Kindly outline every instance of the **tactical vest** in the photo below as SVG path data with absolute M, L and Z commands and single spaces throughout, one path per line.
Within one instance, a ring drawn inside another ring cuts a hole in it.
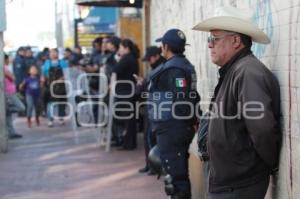
M 149 94 L 148 103 L 147 107 L 149 120 L 153 123 L 154 127 L 162 123 L 176 120 L 177 124 L 181 122 L 185 123 L 189 121 L 195 120 L 195 117 L 188 119 L 179 119 L 174 117 L 174 112 L 181 116 L 188 116 L 192 114 L 195 116 L 194 112 L 196 103 L 200 100 L 199 96 L 196 89 L 196 74 L 193 66 L 184 56 L 176 55 L 169 60 L 161 67 L 150 75 L 150 83 L 148 87 Z M 156 88 L 160 83 L 157 78 L 164 72 L 171 69 L 177 69 L 182 70 L 188 83 L 186 92 L 182 101 L 183 103 L 187 102 L 193 106 L 193 110 L 187 110 L 187 105 L 179 104 L 174 104 L 175 101 L 178 102 L 178 97 L 175 93 L 160 91 Z

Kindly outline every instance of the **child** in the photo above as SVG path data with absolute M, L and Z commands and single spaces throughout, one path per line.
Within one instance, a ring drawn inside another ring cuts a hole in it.
M 36 119 L 36 123 L 38 127 L 40 123 L 39 120 L 39 113 L 38 109 L 40 92 L 41 89 L 40 84 L 40 78 L 38 74 L 38 70 L 36 66 L 34 65 L 32 65 L 29 69 L 29 75 L 20 86 L 21 86 L 21 88 L 25 87 L 26 100 L 27 108 L 27 123 L 29 128 L 31 128 L 32 124 L 31 125 L 31 120 L 33 109 L 35 110 Z

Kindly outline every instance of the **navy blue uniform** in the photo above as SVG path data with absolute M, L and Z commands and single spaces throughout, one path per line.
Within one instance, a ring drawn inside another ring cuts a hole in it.
M 25 57 L 24 60 L 25 67 L 25 71 L 26 75 L 28 75 L 29 69 L 32 65 L 36 65 L 36 59 L 33 57 Z
M 175 193 L 184 193 L 186 199 L 190 199 L 190 184 L 188 176 L 188 152 L 189 146 L 194 136 L 194 131 L 193 126 L 196 122 L 195 111 L 196 103 L 199 102 L 200 98 L 196 90 L 196 75 L 193 65 L 182 55 L 175 55 L 170 59 L 157 71 L 150 77 L 148 113 L 152 126 L 152 130 L 157 134 L 157 143 L 161 156 L 162 165 L 165 171 L 172 177 L 175 188 Z
M 16 78 L 15 82 L 17 86 L 18 89 L 19 87 L 19 86 L 24 79 L 25 79 L 26 75 L 26 69 L 25 60 L 23 56 L 17 55 L 14 60 L 13 65 L 13 70 Z

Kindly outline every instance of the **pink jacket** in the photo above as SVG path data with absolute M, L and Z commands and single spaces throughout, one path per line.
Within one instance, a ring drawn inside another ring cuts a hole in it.
M 16 87 L 15 82 L 7 77 L 6 76 L 4 81 L 5 87 L 5 94 L 7 95 L 11 95 L 16 93 Z M 4 71 L 7 71 L 12 72 L 9 69 L 9 65 L 4 65 Z

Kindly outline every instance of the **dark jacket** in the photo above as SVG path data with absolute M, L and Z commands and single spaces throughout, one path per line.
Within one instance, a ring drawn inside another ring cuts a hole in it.
M 115 59 L 116 54 L 115 52 L 111 52 L 107 54 L 106 53 L 104 60 L 103 60 L 105 67 L 105 73 L 108 79 L 108 82 L 110 82 L 111 77 L 113 70 L 115 67 L 117 63 L 116 57 Z
M 16 78 L 15 82 L 18 87 L 20 83 L 25 79 L 26 75 L 26 68 L 24 58 L 23 56 L 17 55 L 14 60 L 13 63 L 13 71 Z
M 120 59 L 120 60 L 115 66 L 113 69 L 113 73 L 114 71 L 117 75 L 117 81 L 123 81 L 123 80 L 127 81 L 132 82 L 132 85 L 128 84 L 130 83 L 125 83 L 119 82 L 116 86 L 116 92 L 117 94 L 126 95 L 136 92 L 134 90 L 136 82 L 135 77 L 134 79 L 133 74 L 138 74 L 139 70 L 139 67 L 137 59 L 130 53 L 125 55 Z
M 194 107 L 200 101 L 200 97 L 196 89 L 197 82 L 196 73 L 192 64 L 186 59 L 184 55 L 176 55 L 166 61 L 166 62 L 163 66 L 158 68 L 159 70 L 153 73 L 150 78 L 149 95 L 149 100 L 148 112 L 149 118 L 153 124 L 153 130 L 155 131 L 159 129 L 171 129 L 175 127 L 192 127 L 196 122 L 196 118 L 194 112 Z M 185 117 L 185 119 L 179 119 L 174 116 Z M 192 109 L 187 103 L 193 105 Z M 152 106 L 151 104 L 155 104 L 157 106 Z
M 89 62 L 88 63 L 88 64 L 93 66 L 94 65 L 100 65 L 102 56 L 101 57 L 101 52 L 99 52 L 95 50 L 92 52 Z
M 260 180 L 269 176 L 270 170 L 278 165 L 278 161 L 280 146 L 280 101 L 279 84 L 271 72 L 250 52 L 245 54 L 239 53 L 226 65 L 221 68 L 221 77 L 223 80 L 215 99 L 215 103 L 212 107 L 212 111 L 213 117 L 210 121 L 208 133 L 208 148 L 210 159 L 210 167 L 209 188 L 210 192 L 217 192 L 231 190 L 235 188 L 248 186 L 254 184 Z
M 155 73 L 156 73 L 157 69 L 158 71 L 166 61 L 166 59 L 161 56 L 155 63 L 151 65 L 151 70 L 146 76 L 142 83 L 142 85 L 138 85 L 136 88 L 136 95 L 140 95 L 144 93 L 142 92 L 148 92 L 148 86 L 150 82 L 150 77 Z M 140 100 L 145 100 L 143 99 L 142 99 Z
M 36 65 L 36 59 L 33 57 L 25 57 L 24 60 L 26 71 L 26 75 L 28 75 L 29 69 L 32 65 Z

